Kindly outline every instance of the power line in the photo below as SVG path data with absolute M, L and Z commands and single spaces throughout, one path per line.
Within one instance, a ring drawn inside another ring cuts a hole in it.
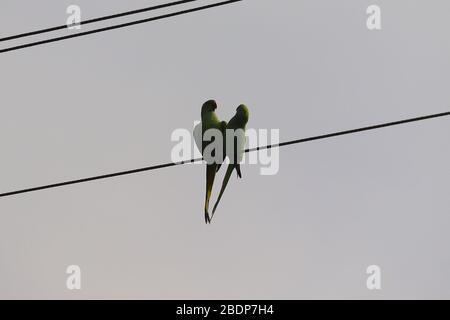
M 422 121 L 440 117 L 449 116 L 450 112 L 445 112 L 441 113 L 429 115 L 402 120 L 375 125 L 360 128 L 338 132 L 322 135 L 306 138 L 284 142 L 277 145 L 260 147 L 245 150 L 247 152 L 251 152 L 260 150 L 269 149 L 273 147 L 280 147 L 307 142 L 324 139 L 345 135 L 366 131 L 389 127 L 408 123 Z
M 164 19 L 200 11 L 216 7 L 232 4 L 244 0 L 230 0 L 221 2 L 202 6 L 184 10 L 162 15 L 144 19 L 129 22 L 110 26 L 96 29 L 89 31 L 63 36 L 48 39 L 10 47 L 4 49 L 0 49 L 0 54 L 8 52 L 36 46 L 60 41 L 89 35 L 93 34 L 107 31 L 131 26 L 135 25 Z
M 77 184 L 93 181 L 121 176 L 161 169 L 191 163 L 199 162 L 203 160 L 202 158 L 196 158 L 185 161 L 173 162 L 135 169 L 90 177 L 46 185 L 2 193 L 0 194 L 0 198 L 42 190 Z M 352 134 L 367 131 L 399 125 L 409 123 L 422 121 L 446 116 L 450 116 L 450 112 L 443 112 L 445 113 L 440 113 L 402 120 L 364 127 L 316 136 L 300 139 L 288 141 L 277 144 L 270 145 L 248 149 L 245 150 L 245 153 L 285 146 L 303 143 L 318 140 L 326 139 L 334 137 Z
M 193 2 L 200 1 L 198 0 L 182 0 L 163 4 L 130 11 L 100 17 L 91 19 L 85 21 L 81 21 L 79 24 L 63 25 L 33 31 L 19 34 L 2 38 L 0 38 L 0 42 L 3 42 L 26 37 L 62 30 L 63 30 L 69 27 L 80 25 L 85 25 L 103 21 L 122 17 L 156 10 L 166 8 L 183 4 Z

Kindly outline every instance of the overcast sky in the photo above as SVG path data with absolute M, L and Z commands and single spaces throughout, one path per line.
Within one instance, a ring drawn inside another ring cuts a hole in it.
M 281 148 L 279 174 L 262 177 L 256 164 L 242 167 L 242 181 L 233 176 L 212 224 L 205 226 L 203 212 L 205 170 L 202 165 L 187 165 L 0 199 L 0 298 L 97 298 L 178 299 L 425 298 L 450 298 L 450 170 L 450 118 L 444 118 Z M 169 162 L 172 147 L 171 134 L 177 128 L 191 129 L 203 102 L 213 97 L 219 103 L 218 116 L 228 121 L 240 103 L 246 103 L 250 110 L 249 129 L 279 129 L 282 141 L 450 110 L 450 84 L 449 0 L 401 0 L 395 1 L 335 0 L 247 0 L 236 4 L 187 15 L 32 48 L 0 54 L 1 115 L 0 120 L 0 192 Z M 84 19 L 145 7 L 162 1 L 76 0 L 2 0 L 0 7 L 0 34 L 5 36 L 65 23 L 67 5 L 79 4 Z M 366 7 L 375 3 L 382 9 L 382 31 L 369 31 L 366 26 Z M 377 264 L 382 270 L 382 290 L 369 291 L 366 286 L 366 267 Z M 66 289 L 66 267 L 78 264 L 82 273 L 82 290 Z M 158 13 L 145 13 L 119 22 L 151 16 Z M 216 178 L 219 186 L 224 171 Z

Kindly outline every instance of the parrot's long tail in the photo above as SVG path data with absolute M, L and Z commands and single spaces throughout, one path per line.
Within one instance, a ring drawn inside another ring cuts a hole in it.
M 205 209 L 205 222 L 206 224 L 210 223 L 211 219 L 210 220 L 209 214 L 206 208 Z
M 207 165 L 206 172 L 206 188 L 205 203 L 204 210 L 205 218 L 205 222 L 206 224 L 210 223 L 209 210 L 209 201 L 211 196 L 212 190 L 213 185 L 216 173 L 216 165 Z
M 236 166 L 236 170 L 238 178 L 242 178 L 241 170 L 240 168 L 240 164 L 237 164 Z
M 229 164 L 228 168 L 223 181 L 219 196 L 214 206 L 213 211 L 211 218 L 211 221 L 214 215 L 218 205 L 222 197 L 230 178 L 233 170 L 235 169 L 235 165 L 233 164 Z

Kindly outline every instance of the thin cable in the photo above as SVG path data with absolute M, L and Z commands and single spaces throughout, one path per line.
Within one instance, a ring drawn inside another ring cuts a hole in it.
M 192 2 L 198 1 L 200 0 L 182 0 L 163 4 L 130 11 L 100 17 L 91 19 L 84 21 L 79 22 L 81 23 L 66 25 L 68 24 L 38 30 L 0 38 L 0 42 L 8 41 L 40 34 L 52 32 L 62 30 L 70 27 L 89 24 L 103 21 L 122 17 L 156 10 L 170 7 Z
M 414 122 L 416 122 L 440 117 L 449 116 L 450 112 L 444 112 L 442 113 L 435 114 L 414 118 L 408 119 L 392 122 L 381 124 L 364 127 L 355 129 L 337 132 L 323 135 L 306 138 L 284 142 L 277 145 L 271 145 L 249 149 L 245 150 L 245 152 L 251 152 L 260 150 L 269 149 L 273 147 L 280 147 L 307 142 L 335 137 L 345 135 L 366 131 L 378 129 L 393 126 Z
M 124 171 L 96 176 L 75 180 L 66 181 L 64 182 L 46 185 L 30 188 L 8 192 L 0 194 L 0 198 L 10 196 L 42 190 L 93 181 L 138 173 L 172 167 L 185 164 L 198 162 L 204 160 L 201 158 L 196 158 L 185 161 L 174 162 Z M 253 148 L 245 150 L 245 153 L 278 147 L 280 147 L 297 144 L 340 136 L 352 134 L 360 132 L 372 130 L 399 125 L 409 123 L 447 116 L 450 116 L 450 112 L 429 115 L 381 124 L 343 131 L 300 139 L 288 141 L 282 143 Z
M 176 12 L 153 17 L 110 26 L 79 33 L 65 36 L 57 37 L 25 44 L 6 48 L 0 50 L 0 54 L 8 52 L 41 45 L 60 41 L 89 35 L 97 33 L 126 27 L 135 25 L 164 19 L 200 11 L 216 7 L 222 6 L 239 2 L 244 0 L 231 0 L 207 5 L 184 10 Z

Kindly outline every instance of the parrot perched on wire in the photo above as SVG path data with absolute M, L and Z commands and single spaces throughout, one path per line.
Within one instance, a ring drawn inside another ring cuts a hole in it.
M 194 129 L 193 133 L 195 142 L 199 150 L 205 158 L 204 151 L 207 146 L 214 141 L 204 141 L 204 135 L 207 130 L 212 129 L 220 130 L 222 134 L 222 141 L 224 146 L 226 125 L 228 124 L 224 121 L 220 121 L 215 112 L 217 108 L 217 103 L 213 100 L 209 100 L 203 104 L 201 111 L 201 122 Z M 206 191 L 204 209 L 205 223 L 210 223 L 209 208 L 209 202 L 211 195 L 216 172 L 219 170 L 221 162 L 211 161 L 212 159 L 204 159 L 207 161 L 206 172 Z M 225 157 L 225 152 L 223 152 L 223 160 Z M 215 155 L 213 150 L 212 154 L 213 158 Z M 225 150 L 225 145 L 222 149 Z
M 244 153 L 246 140 L 245 133 L 246 125 L 249 119 L 249 112 L 248 107 L 242 104 L 236 109 L 236 113 L 226 126 L 226 131 L 229 135 L 230 129 L 233 136 L 234 142 L 230 141 L 226 141 L 226 156 L 229 158 L 230 162 L 227 169 L 218 198 L 214 206 L 212 215 L 210 220 L 212 219 L 233 171 L 236 170 L 238 178 L 242 178 L 240 166 Z M 224 141 L 228 139 L 228 135 L 227 137 Z

